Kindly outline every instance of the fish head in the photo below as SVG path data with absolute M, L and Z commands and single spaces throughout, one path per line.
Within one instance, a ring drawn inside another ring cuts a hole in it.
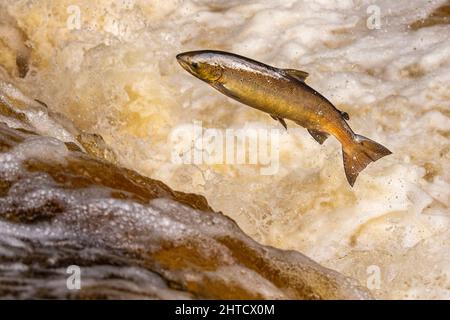
M 223 69 L 220 63 L 213 54 L 207 51 L 192 51 L 190 52 L 181 53 L 176 56 L 177 60 L 182 67 L 187 71 L 196 77 L 208 83 L 215 83 L 219 82 L 223 74 Z

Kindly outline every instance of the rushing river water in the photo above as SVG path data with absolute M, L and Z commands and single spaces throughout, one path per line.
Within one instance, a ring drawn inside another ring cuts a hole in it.
M 15 88 L 1 83 L 0 104 L 5 123 L 0 123 L 0 298 L 147 298 L 170 299 L 208 298 L 285 299 L 368 299 L 371 295 L 355 281 L 320 266 L 300 253 L 261 246 L 244 234 L 234 222 L 220 213 L 213 212 L 203 196 L 173 191 L 161 182 L 144 177 L 134 172 L 88 155 L 83 149 L 92 154 L 110 154 L 100 136 L 94 136 L 76 140 L 61 126 L 51 120 L 46 109 L 24 96 Z M 51 129 L 33 126 L 33 116 L 40 116 Z M 73 270 L 78 273 L 78 288 L 71 277 Z M 46 135 L 59 132 L 59 139 Z
M 166 286 L 167 298 L 192 294 L 205 297 L 221 297 L 221 289 L 200 281 L 195 290 L 186 284 L 196 273 L 175 277 L 151 275 L 155 268 L 142 265 L 142 247 L 146 247 L 149 235 L 167 229 L 170 237 L 181 238 L 198 232 L 222 249 L 218 236 L 222 232 L 245 238 L 249 247 L 259 247 L 226 218 L 213 215 L 222 226 L 212 232 L 207 221 L 183 221 L 196 218 L 198 212 L 167 200 L 143 198 L 135 185 L 106 186 L 91 176 L 95 183 L 76 185 L 57 185 L 58 163 L 67 163 L 76 149 L 165 183 L 164 188 L 203 195 L 213 209 L 234 220 L 247 235 L 266 246 L 299 251 L 326 267 L 356 279 L 378 298 L 450 298 L 450 197 L 450 48 L 449 3 L 445 1 L 235 1 L 93 1 L 83 0 L 43 1 L 0 0 L 0 41 L 1 119 L 9 127 L 31 131 L 38 135 L 22 141 L 24 133 L 1 127 L 9 146 L 2 154 L 2 266 L 2 288 L 25 287 L 23 296 L 32 296 L 41 284 L 34 273 L 56 272 L 47 288 L 51 296 L 62 295 L 57 276 L 64 264 L 43 263 L 33 271 L 33 257 L 50 259 L 54 249 L 57 261 L 66 254 L 74 265 L 81 254 L 78 246 L 89 244 L 87 257 L 96 256 L 89 272 L 93 282 L 110 273 L 125 275 L 109 287 L 139 286 L 127 291 L 154 297 L 152 286 Z M 288 121 L 287 131 L 267 115 L 228 99 L 183 71 L 175 60 L 176 53 L 198 49 L 215 49 L 235 52 L 278 67 L 302 69 L 310 74 L 306 82 L 351 116 L 349 123 L 355 131 L 385 145 L 394 153 L 363 170 L 354 187 L 349 187 L 343 172 L 340 145 L 334 138 L 319 146 L 305 130 Z M 175 129 L 196 127 L 224 132 L 228 130 L 275 130 L 279 136 L 275 172 L 261 175 L 262 163 L 204 163 L 180 164 L 173 160 L 174 147 L 170 139 Z M 247 270 L 249 282 L 239 284 L 244 291 L 261 282 L 257 297 L 319 297 L 366 296 L 355 288 L 323 295 L 312 290 L 298 294 L 287 293 L 281 284 L 266 274 L 259 277 Z M 43 164 L 33 175 L 18 164 L 35 157 Z M 99 216 L 106 211 L 125 223 L 111 224 L 106 219 L 90 218 L 87 212 Z M 235 272 L 225 268 L 213 275 L 228 283 Z M 187 260 L 185 251 L 168 251 L 166 259 Z M 288 261 L 292 253 L 274 250 L 264 264 L 285 255 Z M 17 284 L 11 277 L 31 273 L 30 282 Z M 48 219 L 34 218 L 43 209 L 38 205 L 50 206 Z M 170 279 L 184 288 L 177 291 L 166 284 Z M 49 196 L 57 202 L 33 203 Z M 98 261 L 117 261 L 118 269 Z M 210 212 L 204 199 L 198 209 Z M 126 241 L 114 238 L 134 234 Z M 172 205 L 181 213 L 178 221 Z M 212 288 L 208 295 L 201 285 Z M 228 250 L 240 252 L 229 243 Z M 232 258 L 223 256 L 225 266 Z M 60 241 L 67 235 L 69 244 Z M 199 275 L 208 272 L 199 267 Z M 191 198 L 184 203 L 192 207 Z M 31 199 L 23 204 L 18 199 Z

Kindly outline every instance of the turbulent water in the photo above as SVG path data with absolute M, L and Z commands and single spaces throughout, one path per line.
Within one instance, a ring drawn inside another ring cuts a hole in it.
M 211 207 L 234 220 L 243 231 L 259 242 L 283 249 L 297 250 L 325 266 L 357 279 L 370 288 L 373 296 L 383 298 L 450 298 L 450 197 L 450 48 L 449 3 L 445 1 L 208 1 L 42 1 L 0 0 L 0 64 L 3 94 L 8 91 L 11 106 L 2 108 L 2 121 L 11 127 L 20 127 L 76 145 L 93 155 L 162 181 L 173 189 L 205 195 Z M 340 145 L 332 138 L 320 146 L 303 129 L 288 121 L 287 133 L 267 115 L 230 100 L 181 70 L 174 57 L 177 53 L 197 49 L 216 49 L 230 51 L 276 66 L 304 70 L 310 74 L 306 82 L 351 116 L 349 123 L 355 131 L 387 146 L 394 153 L 364 169 L 353 189 L 348 186 L 343 172 Z M 261 175 L 261 164 L 178 164 L 172 160 L 173 146 L 169 143 L 172 130 L 198 122 L 213 129 L 271 128 L 280 130 L 279 167 L 273 175 Z M 17 146 L 21 150 L 32 144 L 35 156 L 65 158 L 60 144 L 36 139 Z M 72 200 L 87 203 L 103 191 L 82 189 Z M 29 102 L 35 98 L 47 105 L 48 109 L 38 103 L 23 103 L 24 98 L 5 83 L 11 83 L 25 93 Z M 31 107 L 34 111 L 28 113 L 25 125 L 18 109 Z M 7 266 L 13 273 L 24 267 L 18 263 Z M 8 235 L 9 225 L 1 225 L 1 233 Z M 86 237 L 100 241 L 101 237 L 88 233 Z M 137 212 L 132 221 L 144 223 Z M 145 210 L 157 210 L 158 201 Z M 85 217 L 84 227 L 92 228 Z M 57 224 L 52 232 L 58 236 Z
M 356 281 L 347 278 L 334 271 L 325 269 L 299 253 L 261 246 L 244 234 L 234 222 L 220 213 L 213 212 L 202 196 L 175 192 L 161 182 L 140 176 L 136 172 L 119 167 L 86 154 L 83 149 L 92 154 L 110 154 L 100 137 L 82 138 L 80 144 L 68 134 L 69 141 L 46 135 L 32 124 L 33 115 L 47 116 L 48 111 L 27 98 L 10 85 L 3 85 L 0 97 L 2 111 L 8 124 L 0 123 L 0 298 L 147 298 L 170 299 L 210 298 L 233 299 L 367 299 L 371 297 L 369 292 L 358 285 Z M 65 132 L 64 128 L 47 118 L 46 124 L 53 124 L 55 128 L 45 133 Z M 79 271 L 79 287 L 71 287 L 76 283 L 72 275 L 74 269 Z

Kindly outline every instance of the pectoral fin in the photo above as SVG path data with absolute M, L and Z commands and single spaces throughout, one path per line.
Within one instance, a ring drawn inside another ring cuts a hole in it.
M 308 131 L 313 138 L 320 144 L 323 144 L 326 139 L 328 138 L 329 134 L 328 134 L 324 132 L 319 131 L 311 129 L 308 129 Z
M 293 69 L 284 69 L 284 72 L 293 78 L 294 78 L 302 82 L 304 82 L 309 75 L 310 74 L 304 71 Z
M 280 122 L 287 131 L 287 125 L 284 119 L 283 118 L 272 115 L 270 116 L 275 120 Z

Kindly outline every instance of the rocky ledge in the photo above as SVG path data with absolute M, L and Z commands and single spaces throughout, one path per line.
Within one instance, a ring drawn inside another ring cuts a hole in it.
M 57 123 L 42 125 L 42 121 L 53 121 L 46 109 L 3 84 L 0 94 L 0 179 L 0 298 L 122 298 L 191 299 L 199 298 L 228 299 L 368 299 L 371 294 L 352 280 L 334 271 L 324 268 L 298 252 L 281 250 L 259 244 L 244 234 L 234 221 L 219 212 L 214 212 L 202 196 L 174 191 L 161 182 L 140 175 L 103 158 L 113 158 L 100 137 L 79 134 L 72 137 L 68 132 L 52 136 L 49 132 L 59 132 Z M 73 266 L 80 271 L 80 289 L 72 288 L 70 284 Z

